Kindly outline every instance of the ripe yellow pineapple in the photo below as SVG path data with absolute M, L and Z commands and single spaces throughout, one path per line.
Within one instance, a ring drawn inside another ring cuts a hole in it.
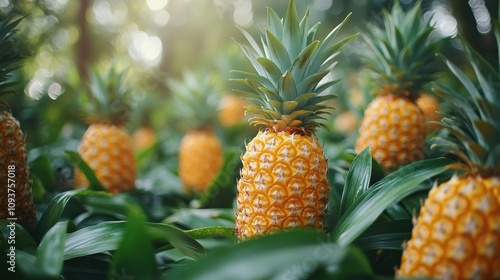
M 361 152 L 365 147 L 370 146 L 373 157 L 389 172 L 393 171 L 402 166 L 423 159 L 424 155 L 425 133 L 425 122 L 423 113 L 415 102 L 423 86 L 431 80 L 436 72 L 432 65 L 435 58 L 435 53 L 443 43 L 443 38 L 430 43 L 429 36 L 433 29 L 430 23 L 430 19 L 424 22 L 419 3 L 408 11 L 404 11 L 396 0 L 390 13 L 384 10 L 384 27 L 369 25 L 369 34 L 364 37 L 367 46 L 366 55 L 366 66 L 373 72 L 374 82 L 378 84 L 376 91 L 376 98 L 370 103 L 365 112 L 359 130 L 358 138 L 355 147 L 356 152 Z
M 246 104 L 245 100 L 238 96 L 232 94 L 228 94 L 221 99 L 219 105 L 218 111 L 219 117 L 219 122 L 225 127 L 229 127 L 244 121 L 244 107 Z
M 25 142 L 25 135 L 22 131 L 19 123 L 12 115 L 8 109 L 8 104 L 5 102 L 0 102 L 0 209 L 0 219 L 6 219 L 17 222 L 29 230 L 33 230 L 36 224 L 36 208 L 32 200 L 32 183 L 29 177 L 29 173 L 27 161 L 27 154 Z M 0 48 L 2 51 L 0 54 L 0 96 L 14 92 L 13 86 L 17 83 L 11 79 L 12 71 L 18 67 L 23 55 L 16 49 L 15 28 L 21 19 L 12 21 L 10 17 L 0 19 Z
M 213 127 L 217 120 L 217 116 L 218 96 L 215 76 L 205 73 L 203 76 L 194 72 L 185 72 L 182 80 L 172 78 L 168 80 L 168 84 L 172 92 L 177 116 L 184 126 L 187 132 L 182 139 L 179 149 L 179 175 L 184 187 L 186 191 L 204 192 L 210 185 L 219 173 L 223 162 L 223 151 L 222 144 L 217 136 L 214 134 Z
M 136 176 L 136 169 L 132 139 L 124 126 L 129 116 L 130 107 L 127 101 L 128 88 L 123 80 L 125 73 L 117 70 L 113 65 L 105 73 L 95 70 L 90 72 L 90 85 L 83 104 L 90 125 L 84 134 L 78 149 L 83 160 L 92 168 L 103 187 L 112 193 L 116 193 L 134 188 Z M 83 173 L 76 169 L 75 176 L 77 187 L 88 187 L 88 181 Z
M 435 131 L 439 128 L 439 124 L 433 123 L 440 120 L 440 116 L 438 112 L 440 109 L 440 104 L 438 99 L 430 94 L 426 93 L 420 95 L 416 102 L 418 106 L 422 111 L 424 115 L 426 133 L 429 134 Z
M 154 144 L 157 140 L 156 132 L 150 127 L 144 126 L 142 126 L 135 130 L 132 136 L 133 140 L 133 145 L 135 150 L 140 150 L 145 149 L 149 147 Z
M 450 69 L 462 84 L 464 95 L 444 86 L 437 86 L 434 91 L 453 104 L 454 110 L 442 118 L 441 124 L 450 133 L 445 137 L 436 139 L 435 145 L 449 152 L 462 160 L 463 165 L 450 166 L 457 168 L 456 174 L 449 180 L 432 189 L 421 210 L 413 230 L 411 240 L 405 245 L 400 268 L 396 275 L 400 277 L 418 277 L 438 279 L 500 279 L 500 96 L 500 80 L 499 69 L 491 66 L 464 42 L 467 57 L 473 67 L 479 86 L 475 85 L 473 81 L 456 66 L 446 59 L 444 59 Z M 497 42 L 500 42 L 500 37 L 497 29 Z
M 269 7 L 267 28 L 259 40 L 254 40 L 248 32 L 241 30 L 251 47 L 240 45 L 255 69 L 256 73 L 237 71 L 246 78 L 234 80 L 247 87 L 240 91 L 247 96 L 253 104 L 246 106 L 246 113 L 251 116 L 250 123 L 264 127 L 246 146 L 246 151 L 241 157 L 243 165 L 237 187 L 237 208 L 235 216 L 235 235 L 241 240 L 276 231 L 298 227 L 308 227 L 323 229 L 326 209 L 330 187 L 327 178 L 327 160 L 324 155 L 322 146 L 315 135 L 316 127 L 325 126 L 317 121 L 331 108 L 321 102 L 332 99 L 333 95 L 319 95 L 336 82 L 334 80 L 319 84 L 330 72 L 335 64 L 334 58 L 342 46 L 357 35 L 351 36 L 331 46 L 330 41 L 336 36 L 347 18 L 321 41 L 315 38 L 317 25 L 309 26 L 309 11 L 300 21 L 293 0 L 291 0 L 285 17 L 282 21 L 273 10 Z

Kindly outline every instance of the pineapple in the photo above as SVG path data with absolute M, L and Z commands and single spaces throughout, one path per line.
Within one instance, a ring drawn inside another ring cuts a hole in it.
M 151 147 L 157 140 L 156 132 L 151 127 L 145 126 L 141 126 L 135 130 L 132 136 L 134 149 L 138 151 L 141 150 Z
M 468 45 L 464 42 L 466 55 L 474 70 L 478 86 L 456 66 L 444 58 L 448 66 L 462 84 L 466 96 L 444 86 L 436 86 L 435 92 L 451 103 L 455 110 L 455 114 L 444 115 L 440 123 L 450 134 L 436 139 L 433 146 L 439 146 L 462 160 L 463 164 L 454 166 L 457 170 L 455 175 L 449 180 L 432 189 L 421 210 L 413 230 L 411 240 L 405 245 L 398 276 L 403 277 L 418 277 L 444 279 L 500 279 L 500 104 L 500 79 L 499 68 L 494 68 Z M 500 37 L 497 29 L 497 42 L 500 46 Z
M 231 94 L 230 94 L 223 97 L 220 101 L 218 110 L 219 121 L 222 126 L 226 127 L 230 127 L 244 121 L 244 107 L 247 103 L 241 97 Z
M 438 129 L 439 125 L 434 122 L 440 121 L 440 116 L 438 112 L 440 109 L 440 104 L 438 99 L 432 95 L 427 93 L 422 93 L 416 101 L 417 105 L 422 111 L 424 115 L 425 125 L 426 134 L 430 134 Z
M 90 81 L 88 91 L 83 100 L 88 121 L 90 125 L 82 137 L 78 150 L 83 160 L 90 166 L 105 189 L 112 193 L 116 193 L 132 189 L 135 187 L 136 169 L 132 139 L 126 130 L 125 125 L 129 117 L 130 107 L 127 101 L 128 89 L 123 81 L 125 73 L 117 70 L 113 64 L 104 74 L 97 70 L 90 71 Z M 85 187 L 89 184 L 84 174 L 77 170 L 75 176 L 77 187 Z
M 218 101 L 216 79 L 214 75 L 207 74 L 201 75 L 191 72 L 185 72 L 182 80 L 172 78 L 168 80 L 168 84 L 173 94 L 175 109 L 178 118 L 188 132 L 182 138 L 179 149 L 179 175 L 185 191 L 199 193 L 205 191 L 210 185 L 219 173 L 223 162 L 223 153 L 222 144 L 219 139 L 215 134 L 213 129 L 217 119 L 217 111 Z
M 357 34 L 349 37 L 333 45 L 329 45 L 348 17 L 321 41 L 315 38 L 318 25 L 309 26 L 309 12 L 300 20 L 293 0 L 290 0 L 285 17 L 282 21 L 272 9 L 268 8 L 267 29 L 260 33 L 261 46 L 247 31 L 241 30 L 252 48 L 241 45 L 243 51 L 254 67 L 256 73 L 236 71 L 246 78 L 234 80 L 247 87 L 239 90 L 248 97 L 252 104 L 246 106 L 246 114 L 250 115 L 251 124 L 262 126 L 258 133 L 246 146 L 246 151 L 241 157 L 243 165 L 237 185 L 237 207 L 235 215 L 235 233 L 238 239 L 242 240 L 276 231 L 298 227 L 324 228 L 325 213 L 330 189 L 327 177 L 327 160 L 324 155 L 323 148 L 315 134 L 316 129 L 324 124 L 318 122 L 331 108 L 321 102 L 331 99 L 334 95 L 319 95 L 337 81 L 330 81 L 319 84 L 330 72 L 335 64 L 334 59 L 342 45 L 353 39 Z
M 21 130 L 19 122 L 14 118 L 8 109 L 8 104 L 5 102 L 0 102 L 0 204 L 0 219 L 8 219 L 16 222 L 22 225 L 28 230 L 32 231 L 36 224 L 36 209 L 32 199 L 32 183 L 29 177 L 29 173 L 27 161 L 27 154 L 25 142 L 25 135 Z M 11 93 L 15 90 L 11 87 L 17 83 L 11 80 L 12 72 L 19 67 L 19 63 L 24 55 L 18 52 L 15 46 L 16 42 L 15 36 L 16 32 L 15 28 L 21 19 L 12 21 L 10 17 L 0 19 L 0 62 L 0 96 Z
M 420 4 L 416 4 L 410 11 L 404 11 L 397 0 L 393 6 L 391 12 L 384 11 L 384 26 L 380 27 L 373 25 L 368 26 L 370 34 L 363 37 L 368 47 L 366 51 L 366 66 L 372 72 L 374 80 L 378 85 L 376 96 L 366 109 L 359 130 L 358 138 L 355 145 L 355 151 L 359 153 L 366 147 L 370 146 L 373 157 L 389 172 L 393 171 L 404 165 L 423 159 L 425 143 L 425 121 L 423 113 L 416 103 L 419 93 L 425 84 L 432 80 L 436 72 L 432 62 L 435 58 L 435 53 L 443 45 L 445 38 L 430 42 L 429 36 L 434 29 L 429 20 L 423 22 Z

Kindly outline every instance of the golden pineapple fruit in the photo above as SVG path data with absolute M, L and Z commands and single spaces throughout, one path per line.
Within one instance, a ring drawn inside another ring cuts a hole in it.
M 241 30 L 252 47 L 241 45 L 242 50 L 255 68 L 256 73 L 236 71 L 245 78 L 234 80 L 245 86 L 241 91 L 251 102 L 246 108 L 246 114 L 250 116 L 250 123 L 263 127 L 258 133 L 246 146 L 246 150 L 241 158 L 243 165 L 237 185 L 237 205 L 235 217 L 235 233 L 238 239 L 242 240 L 281 230 L 292 229 L 298 227 L 308 227 L 323 230 L 330 186 L 327 177 L 327 161 L 324 155 L 322 146 L 315 135 L 316 127 L 325 125 L 318 122 L 331 108 L 322 102 L 334 98 L 331 94 L 319 95 L 336 82 L 332 81 L 319 85 L 320 81 L 330 73 L 335 63 L 333 59 L 343 45 L 353 39 L 356 35 L 350 36 L 337 43 L 330 45 L 331 41 L 345 22 L 347 18 L 322 41 L 315 39 L 316 27 L 308 28 L 309 12 L 300 21 L 293 0 L 291 0 L 285 17 L 282 21 L 275 12 L 269 8 L 267 28 L 260 39 L 255 40 L 245 30 Z M 261 42 L 261 46 L 255 42 Z
M 0 219 L 4 219 L 19 223 L 28 230 L 31 231 L 36 227 L 36 207 L 33 202 L 32 191 L 32 183 L 29 177 L 29 173 L 25 140 L 25 135 L 22 131 L 19 122 L 14 118 L 9 110 L 7 102 L 0 102 L 0 215 Z M 12 72 L 19 67 L 19 62 L 25 56 L 15 49 L 17 44 L 15 36 L 16 32 L 15 28 L 22 19 L 13 20 L 9 17 L 0 19 L 0 48 L 2 51 L 0 54 L 0 64 L 2 68 L 0 71 L 0 96 L 12 93 L 17 93 L 14 87 L 17 82 L 12 80 Z
M 116 193 L 133 189 L 135 185 L 136 173 L 136 168 L 132 138 L 125 129 L 125 124 L 128 119 L 130 111 L 130 106 L 127 99 L 129 92 L 124 80 L 126 72 L 117 70 L 115 65 L 111 65 L 105 72 L 97 69 L 90 71 L 90 81 L 87 94 L 83 96 L 83 104 L 87 119 L 90 125 L 82 137 L 78 150 L 82 158 L 93 170 L 97 178 L 105 189 L 112 193 Z M 89 183 L 86 177 L 80 170 L 75 170 L 76 187 L 87 187 Z
M 358 154 L 369 145 L 373 156 L 387 172 L 392 172 L 400 167 L 424 158 L 425 140 L 426 135 L 424 115 L 416 103 L 417 98 L 425 85 L 433 79 L 438 69 L 434 66 L 435 54 L 446 40 L 441 38 L 431 42 L 429 36 L 434 28 L 431 24 L 431 19 L 424 20 L 419 2 L 410 10 L 404 11 L 397 0 L 390 11 L 384 11 L 383 20 L 384 26 L 368 25 L 368 32 L 364 37 L 367 47 L 363 54 L 366 58 L 365 66 L 373 75 L 376 96 L 369 105 L 365 112 L 359 131 L 355 149 Z

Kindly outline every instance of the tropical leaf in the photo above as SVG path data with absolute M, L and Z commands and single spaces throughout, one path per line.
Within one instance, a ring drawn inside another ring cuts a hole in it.
M 363 192 L 367 190 L 370 185 L 370 181 L 372 168 L 372 158 L 369 147 L 367 147 L 356 156 L 353 161 L 348 172 L 339 208 L 339 216 L 343 215 L 348 207 L 350 207 L 353 203 Z
M 421 183 L 428 180 L 446 170 L 446 167 L 454 161 L 444 158 L 435 158 L 416 162 L 406 166 L 388 175 L 379 181 L 367 190 L 351 205 L 340 219 L 331 233 L 332 239 L 342 245 L 347 245 L 351 243 L 365 231 L 380 215 L 387 207 L 396 202 L 411 194 L 421 190 L 428 189 L 427 185 Z
M 85 176 L 89 182 L 89 184 L 88 189 L 93 190 L 99 191 L 103 191 L 105 190 L 97 177 L 92 169 L 81 157 L 78 152 L 68 150 L 64 152 L 67 154 L 67 155 L 69 159 Z
M 198 261 L 194 262 L 186 262 L 174 268 L 163 275 L 165 279 L 188 279 L 207 280 L 216 279 L 220 280 L 231 279 L 290 279 L 294 278 L 309 279 L 314 275 L 316 279 L 348 279 L 354 277 L 363 277 L 363 279 L 370 279 L 372 272 L 368 262 L 360 251 L 353 247 L 342 247 L 330 242 L 324 233 L 310 230 L 299 229 L 290 231 L 277 233 L 246 241 L 231 247 L 224 247 L 213 251 Z
M 184 209 L 179 209 L 173 214 L 169 216 L 162 221 L 165 223 L 172 224 L 174 223 L 182 225 L 184 227 L 193 228 L 193 229 L 205 227 L 216 226 L 223 226 L 234 227 L 234 210 L 231 208 L 223 208 L 219 209 L 215 208 L 203 209 L 196 209 L 186 208 Z
M 120 243 L 126 230 L 127 221 L 111 221 L 101 223 L 97 225 L 88 226 L 77 231 L 67 234 L 66 238 L 64 256 L 65 260 L 94 254 L 117 250 Z M 151 223 L 146 223 L 148 235 L 150 235 L 152 240 L 159 243 L 158 247 L 162 249 L 175 247 L 184 254 L 193 258 L 197 258 L 204 253 L 203 247 L 194 239 L 188 234 L 179 229 L 167 224 Z
M 68 224 L 67 220 L 64 222 L 60 222 L 53 226 L 44 236 L 37 250 L 36 255 L 32 255 L 25 251 L 17 251 L 17 262 L 26 279 L 60 279 L 60 277 L 63 265 L 63 258 L 64 242 Z
M 113 261 L 110 279 L 117 279 L 116 274 L 124 276 L 123 275 L 137 279 L 157 279 L 159 275 L 159 272 L 155 262 L 155 256 L 151 236 L 147 233 L 146 217 L 138 206 L 132 207 L 132 206 L 128 208 L 127 221 L 129 221 L 125 224 L 123 236 L 120 241 L 118 248 L 113 254 Z
M 107 192 L 94 191 L 90 191 L 86 189 L 78 189 L 60 193 L 53 197 L 46 208 L 37 224 L 37 227 L 35 231 L 35 237 L 40 240 L 50 228 L 52 228 L 60 219 L 62 215 L 65 210 L 68 203 L 71 199 L 75 197 L 90 196 L 94 196 L 98 195 L 103 196 L 110 196 L 111 194 Z

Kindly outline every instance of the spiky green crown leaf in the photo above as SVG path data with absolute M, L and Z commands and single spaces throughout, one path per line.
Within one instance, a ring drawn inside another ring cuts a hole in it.
M 17 31 L 16 27 L 23 18 L 12 20 L 12 16 L 7 16 L 7 17 L 0 19 L 0 96 L 7 94 L 14 93 L 13 88 L 18 82 L 12 80 L 12 75 L 13 71 L 20 67 L 20 61 L 28 55 L 24 54 L 19 48 L 19 42 L 16 42 L 15 36 Z
M 449 38 L 442 38 L 431 41 L 430 36 L 435 27 L 431 23 L 431 19 L 424 20 L 419 1 L 410 10 L 404 11 L 397 0 L 390 11 L 383 10 L 383 25 L 368 24 L 366 33 L 361 36 L 368 47 L 360 54 L 365 57 L 365 66 L 372 71 L 374 81 L 379 85 L 377 93 L 389 93 L 397 95 L 404 95 L 416 100 L 424 86 L 432 80 L 438 71 L 435 55 Z
M 241 71 L 234 71 L 241 74 L 246 78 L 233 80 L 244 85 L 245 89 L 239 91 L 246 95 L 254 103 L 246 107 L 246 114 L 251 116 L 250 123 L 257 125 L 263 125 L 278 131 L 289 130 L 295 132 L 313 133 L 320 124 L 318 120 L 325 119 L 321 116 L 329 112 L 330 107 L 321 103 L 334 97 L 333 95 L 319 95 L 338 81 L 329 81 L 319 84 L 330 72 L 336 63 L 335 58 L 343 45 L 355 38 L 357 34 L 348 37 L 334 44 L 329 44 L 350 16 L 348 16 L 321 41 L 315 38 L 319 23 L 309 26 L 309 10 L 300 20 L 293 0 L 289 4 L 285 18 L 281 20 L 271 8 L 267 8 L 267 27 L 264 32 L 258 30 L 260 37 L 260 44 L 246 30 L 240 29 L 250 46 L 240 44 L 241 49 L 250 61 L 256 73 Z
M 451 72 L 457 77 L 461 84 L 461 90 L 465 91 L 465 95 L 454 89 L 441 85 L 436 85 L 433 89 L 436 93 L 450 101 L 454 108 L 453 114 L 444 114 L 440 124 L 450 132 L 450 137 L 434 138 L 435 146 L 439 146 L 460 158 L 466 165 L 469 173 L 483 176 L 500 175 L 500 62 L 496 69 L 479 54 L 466 42 L 462 40 L 466 55 L 473 69 L 475 76 L 473 80 L 458 67 L 441 55 Z M 500 46 L 500 23 L 497 24 L 495 32 L 497 46 Z
M 174 115 L 186 130 L 197 129 L 210 129 L 217 123 L 218 103 L 220 98 L 219 91 L 219 78 L 213 73 L 205 73 L 190 71 L 185 71 L 181 79 L 175 78 L 168 78 L 167 84 L 172 93 Z
M 117 69 L 116 64 L 112 64 L 106 68 L 100 69 L 96 67 L 89 71 L 89 82 L 85 94 L 82 95 L 81 103 L 87 120 L 91 123 L 108 123 L 118 125 L 123 125 L 128 121 L 131 109 L 129 98 L 130 98 L 130 88 L 126 81 L 126 71 Z

